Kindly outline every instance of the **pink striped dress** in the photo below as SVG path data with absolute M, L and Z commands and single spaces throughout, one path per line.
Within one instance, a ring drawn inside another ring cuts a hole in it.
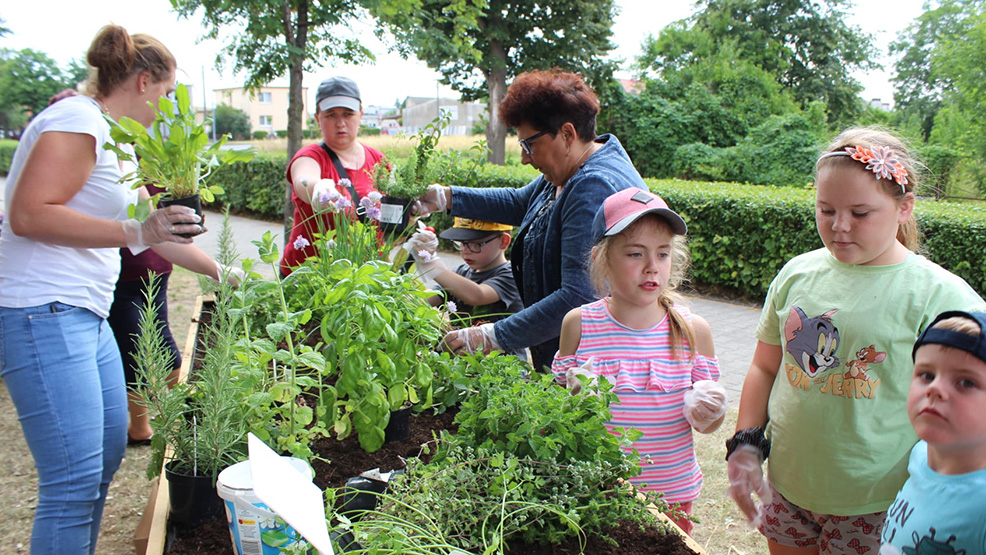
M 593 358 L 593 371 L 613 384 L 621 402 L 610 406 L 613 418 L 608 425 L 615 427 L 630 427 L 640 430 L 644 435 L 634 445 L 641 457 L 642 473 L 631 481 L 641 489 L 663 493 L 665 501 L 685 503 L 697 499 L 702 485 L 702 476 L 694 452 L 691 427 L 683 416 L 683 396 L 696 380 L 719 380 L 718 358 L 709 358 L 696 354 L 691 360 L 680 354 L 673 360 L 670 340 L 670 322 L 667 316 L 653 328 L 646 330 L 629 329 L 614 319 L 608 309 L 607 300 L 603 299 L 581 307 L 581 340 L 575 355 L 555 356 L 551 370 L 563 384 L 567 369 L 582 365 L 589 357 Z M 690 310 L 675 305 L 674 310 L 690 320 Z

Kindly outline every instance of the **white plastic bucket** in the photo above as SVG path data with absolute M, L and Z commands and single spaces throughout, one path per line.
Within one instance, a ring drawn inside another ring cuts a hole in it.
M 224 501 L 232 541 L 236 555 L 279 555 L 282 548 L 303 538 L 266 506 L 254 493 L 250 462 L 244 461 L 226 468 L 218 475 L 217 486 L 218 494 Z M 283 457 L 295 469 L 309 480 L 313 478 L 313 471 L 309 464 L 299 458 Z

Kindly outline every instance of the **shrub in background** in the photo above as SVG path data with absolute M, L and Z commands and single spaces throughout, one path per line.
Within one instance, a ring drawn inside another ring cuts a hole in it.
M 248 162 L 218 168 L 212 180 L 224 187 L 225 193 L 214 206 L 218 211 L 227 208 L 233 213 L 247 215 L 270 221 L 282 220 L 286 183 L 286 157 L 282 154 L 259 153 L 254 159 Z
M 7 175 L 12 159 L 14 153 L 18 145 L 18 141 L 7 139 L 0 139 L 0 173 L 5 176 Z
M 647 184 L 684 217 L 689 227 L 689 239 L 693 257 L 692 282 L 704 286 L 712 286 L 756 299 L 762 299 L 772 279 L 787 260 L 797 255 L 822 246 L 814 225 L 814 191 L 809 188 L 781 187 L 715 182 L 646 179 Z M 981 294 L 986 294 L 986 260 L 981 256 L 982 244 L 986 244 L 986 206 L 919 199 L 916 212 L 923 238 L 921 253 L 965 279 Z M 282 155 L 259 155 L 250 162 L 222 168 L 214 179 L 227 190 L 222 202 L 234 213 L 243 213 L 271 221 L 280 221 L 284 195 L 286 158 Z M 450 172 L 446 184 L 469 187 L 523 187 L 539 174 L 528 166 L 479 165 L 473 177 L 468 170 L 471 162 L 463 161 Z M 444 214 L 432 214 L 427 223 L 439 232 L 452 226 L 452 218 Z
M 787 260 L 797 255 L 823 246 L 815 228 L 814 215 L 814 189 L 647 179 L 648 185 L 682 215 L 689 227 L 689 243 L 692 255 L 692 283 L 707 286 L 715 286 L 757 299 L 762 300 L 772 279 Z M 986 263 L 981 254 L 981 246 L 986 238 L 986 206 L 918 199 L 915 211 L 922 237 L 919 252 L 967 281 L 981 295 L 986 294 Z

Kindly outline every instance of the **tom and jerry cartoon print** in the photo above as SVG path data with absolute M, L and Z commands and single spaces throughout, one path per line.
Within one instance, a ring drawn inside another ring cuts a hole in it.
M 840 339 L 839 329 L 833 322 L 833 315 L 840 309 L 834 308 L 820 314 L 809 315 L 800 307 L 791 305 L 784 330 L 785 351 L 794 364 L 785 360 L 785 371 L 791 385 L 807 391 L 815 389 L 821 393 L 853 398 L 872 398 L 881 382 L 877 365 L 885 360 L 887 354 L 873 344 L 858 350 L 843 363 L 839 355 Z

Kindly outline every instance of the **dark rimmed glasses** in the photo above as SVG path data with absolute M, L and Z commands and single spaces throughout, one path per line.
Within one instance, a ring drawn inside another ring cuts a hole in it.
M 483 241 L 473 242 L 468 242 L 452 241 L 455 248 L 460 251 L 466 249 L 470 252 L 475 254 L 480 252 L 485 245 L 499 238 L 501 236 L 497 235 Z
M 523 152 L 529 156 L 533 155 L 532 154 L 531 143 L 538 138 L 550 132 L 550 130 L 544 130 L 526 138 L 518 140 L 520 146 Z

